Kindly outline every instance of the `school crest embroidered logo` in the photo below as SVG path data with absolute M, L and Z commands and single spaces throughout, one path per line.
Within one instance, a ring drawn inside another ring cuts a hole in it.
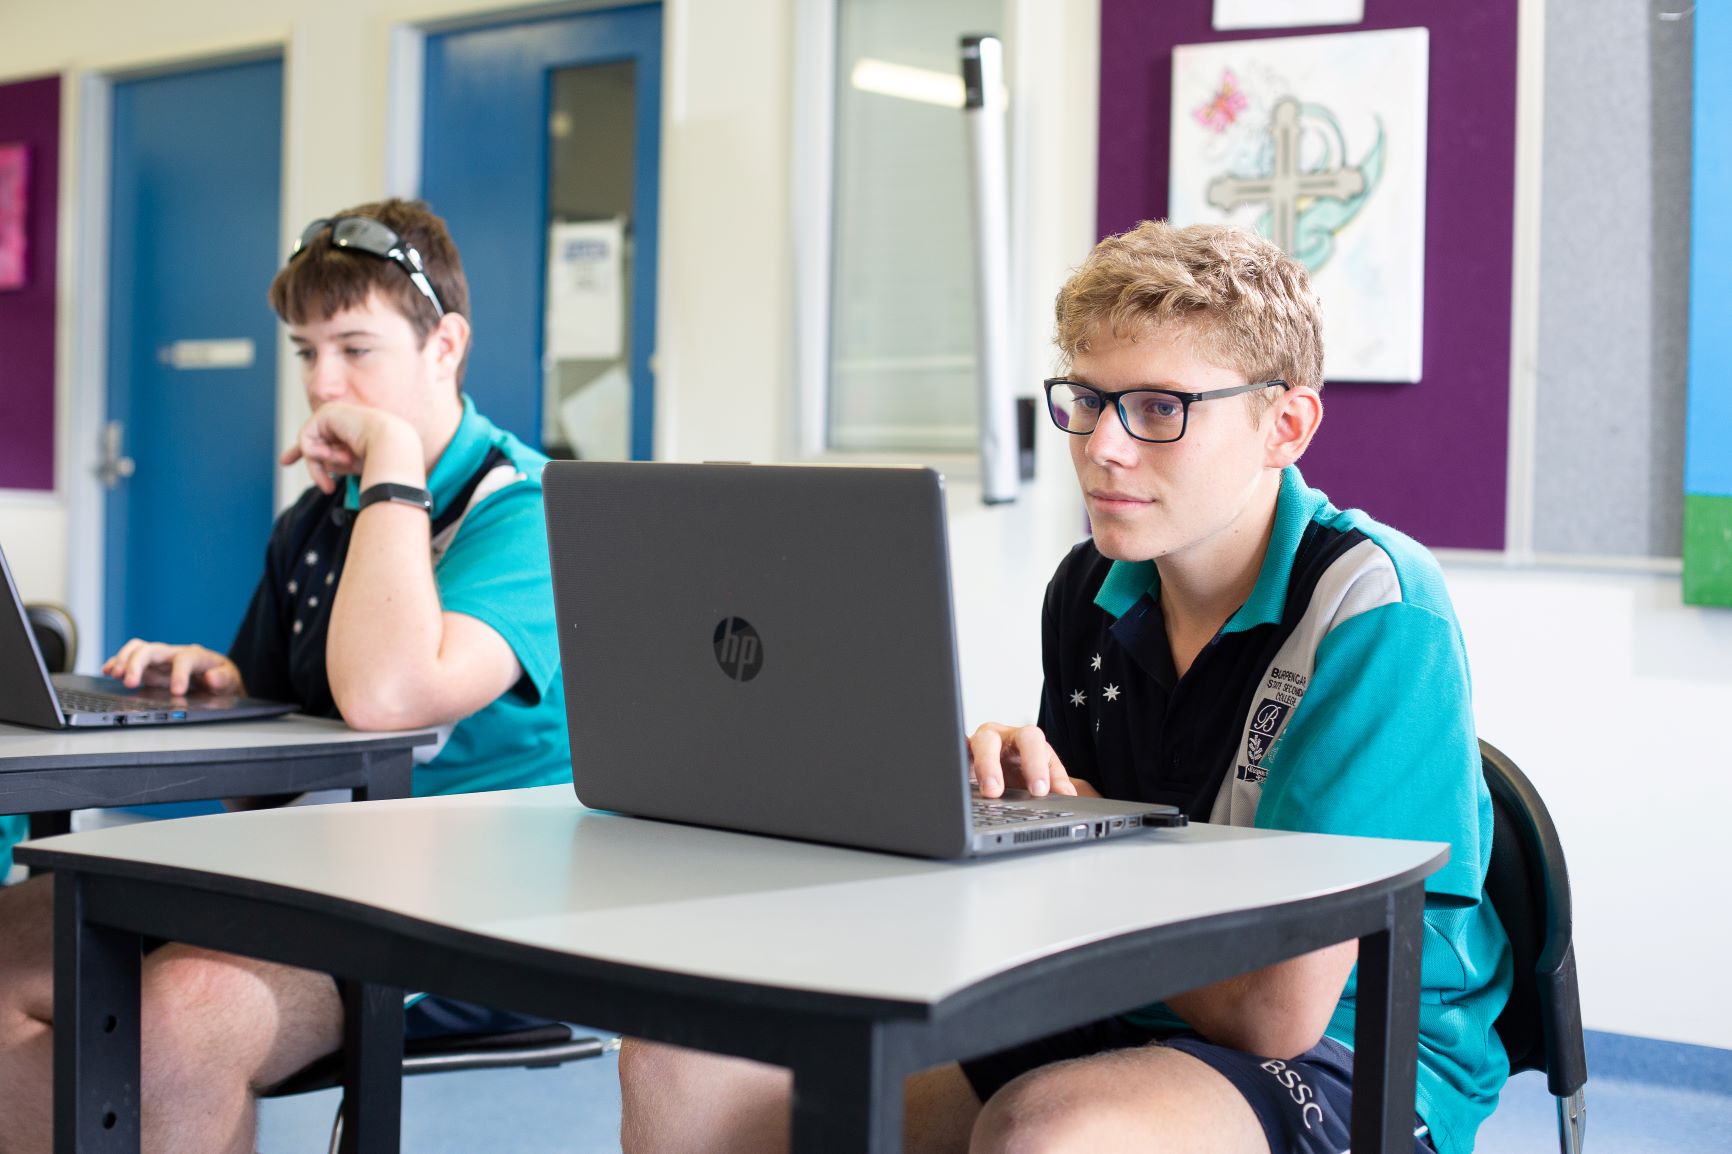
M 1242 780 L 1259 783 L 1268 775 L 1261 763 L 1271 748 L 1284 720 L 1293 706 L 1271 698 L 1264 698 L 1255 709 L 1247 735 L 1244 763 L 1238 767 L 1237 776 Z

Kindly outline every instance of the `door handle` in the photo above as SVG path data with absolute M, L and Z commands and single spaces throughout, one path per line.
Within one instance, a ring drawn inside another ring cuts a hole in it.
M 137 469 L 134 460 L 121 454 L 124 432 L 122 421 L 110 421 L 105 424 L 99 439 L 99 460 L 94 471 L 102 485 L 107 489 L 114 489 L 121 480 L 131 477 Z

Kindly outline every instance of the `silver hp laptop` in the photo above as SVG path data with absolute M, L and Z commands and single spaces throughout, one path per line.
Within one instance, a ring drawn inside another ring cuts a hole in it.
M 145 725 L 253 718 L 285 714 L 298 708 L 292 704 L 228 695 L 198 694 L 177 697 L 160 688 L 128 689 L 122 682 L 107 678 L 48 673 L 5 557 L 0 550 L 0 575 L 4 580 L 6 596 L 0 607 L 0 721 L 44 728 L 72 728 Z
M 941 477 L 930 469 L 554 462 L 543 473 L 544 494 L 576 792 L 587 806 L 646 817 L 936 858 L 949 858 L 1077 843 L 1185 821 L 1177 808 L 1065 797 L 971 800 L 954 636 Z

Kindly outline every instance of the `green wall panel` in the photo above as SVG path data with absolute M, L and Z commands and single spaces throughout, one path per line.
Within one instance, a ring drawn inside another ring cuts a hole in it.
M 1686 494 L 1685 501 L 1683 596 L 1688 604 L 1732 606 L 1732 497 Z

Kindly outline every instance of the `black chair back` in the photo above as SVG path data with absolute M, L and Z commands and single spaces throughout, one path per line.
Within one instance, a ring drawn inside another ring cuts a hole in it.
M 1495 1024 L 1514 1072 L 1533 1068 L 1546 1072 L 1551 1094 L 1566 1099 L 1585 1084 L 1587 1073 L 1572 934 L 1572 914 L 1567 867 L 1555 827 L 1534 786 L 1505 754 L 1481 740 L 1482 767 L 1492 800 L 1495 824 L 1493 849 L 1486 879 L 1486 890 L 1510 940 L 1515 980 L 1509 1001 Z
M 26 605 L 26 613 L 42 657 L 50 673 L 69 673 L 73 669 L 77 654 L 77 630 L 69 612 L 61 606 L 50 603 L 31 603 Z
M 550 1022 L 504 1033 L 480 1035 L 443 1035 L 404 1039 L 404 1074 L 490 1068 L 535 1068 L 557 1066 L 570 1061 L 603 1055 L 610 1048 L 601 1038 L 577 1037 L 567 1024 Z M 339 1050 L 325 1056 L 278 1083 L 261 1091 L 261 1098 L 285 1097 L 341 1086 L 343 1079 L 343 1052 Z

